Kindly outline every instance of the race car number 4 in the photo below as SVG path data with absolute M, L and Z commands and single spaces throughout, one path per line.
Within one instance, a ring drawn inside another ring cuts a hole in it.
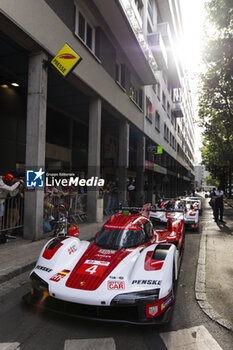
M 96 271 L 98 267 L 99 266 L 96 265 L 92 266 L 89 268 L 84 271 L 91 273 L 89 274 L 92 274 L 96 273 Z

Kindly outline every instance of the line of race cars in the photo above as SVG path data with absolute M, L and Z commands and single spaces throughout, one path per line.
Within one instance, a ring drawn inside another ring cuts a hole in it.
M 43 308 L 87 319 L 142 324 L 159 324 L 168 322 L 170 317 L 175 298 L 176 287 L 184 246 L 184 236 L 185 214 L 184 207 L 179 208 L 184 199 L 176 200 L 167 200 L 160 203 L 160 208 L 151 208 L 150 204 L 146 204 L 143 208 L 125 208 L 118 213 L 110 217 L 97 234 L 93 243 L 78 238 L 78 233 L 59 236 L 52 239 L 44 246 L 35 267 L 30 274 L 31 290 L 23 299 L 28 302 Z M 196 209 L 190 208 L 189 210 L 200 212 L 200 206 Z M 194 206 L 187 201 L 186 205 Z
M 202 207 L 201 200 L 197 197 L 181 197 L 178 199 L 165 199 L 160 201 L 158 206 L 153 209 L 153 207 L 150 216 L 153 221 L 157 221 L 162 223 L 166 223 L 169 217 L 177 217 L 180 215 L 176 213 L 176 209 L 182 210 L 184 215 L 184 223 L 187 228 L 195 230 L 199 230 L 199 216 L 202 212 Z

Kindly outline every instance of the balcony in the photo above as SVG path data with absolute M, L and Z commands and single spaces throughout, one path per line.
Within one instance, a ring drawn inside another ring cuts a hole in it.
M 157 24 L 157 32 L 161 33 L 163 41 L 164 41 L 168 55 L 168 69 L 169 77 L 174 87 L 178 88 L 181 87 L 181 75 L 183 74 L 182 69 L 182 68 L 179 64 L 178 60 L 176 56 L 175 48 L 174 48 L 172 35 L 170 29 L 169 23 L 167 22 L 163 22 L 165 23 L 161 23 Z
M 174 104 L 173 102 L 173 107 L 172 111 L 174 115 L 174 117 L 179 118 L 183 118 L 184 116 L 184 115 L 181 102 L 175 102 Z
M 168 22 L 163 22 L 165 23 L 158 23 L 157 26 L 157 32 L 160 32 L 162 36 L 166 46 L 168 48 L 170 47 L 172 42 L 172 38 L 169 24 Z
M 163 40 L 162 35 L 160 32 L 155 32 L 157 33 L 151 33 L 147 35 L 147 39 L 153 54 L 155 58 L 157 63 L 160 70 L 169 68 L 168 67 L 168 58 L 165 45 Z

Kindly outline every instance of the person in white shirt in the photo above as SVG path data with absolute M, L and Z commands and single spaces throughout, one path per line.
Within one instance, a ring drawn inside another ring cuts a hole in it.
M 223 210 L 224 208 L 223 203 L 223 199 L 224 193 L 221 188 L 222 187 L 218 186 L 218 189 L 214 191 L 213 197 L 214 201 L 214 214 L 215 222 L 218 222 L 218 219 L 220 222 L 224 222 L 223 219 Z M 219 217 L 219 213 L 220 215 L 220 220 Z
M 15 183 L 14 177 L 13 175 L 8 173 L 4 177 L 0 177 L 0 230 L 1 232 L 2 224 L 2 218 L 4 215 L 4 206 L 5 200 L 8 194 L 8 193 L 12 196 L 13 196 L 17 195 L 18 191 L 18 188 L 21 182 L 22 183 L 24 182 L 21 180 L 17 180 Z

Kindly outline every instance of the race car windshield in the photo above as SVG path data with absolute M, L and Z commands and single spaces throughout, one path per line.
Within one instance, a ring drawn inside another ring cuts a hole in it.
M 130 230 L 126 229 L 122 230 L 118 229 L 108 229 L 103 227 L 98 233 L 95 240 L 95 244 L 103 248 L 110 249 L 114 249 L 116 250 L 124 248 L 131 248 L 139 246 L 145 243 L 145 232 L 142 230 Z

